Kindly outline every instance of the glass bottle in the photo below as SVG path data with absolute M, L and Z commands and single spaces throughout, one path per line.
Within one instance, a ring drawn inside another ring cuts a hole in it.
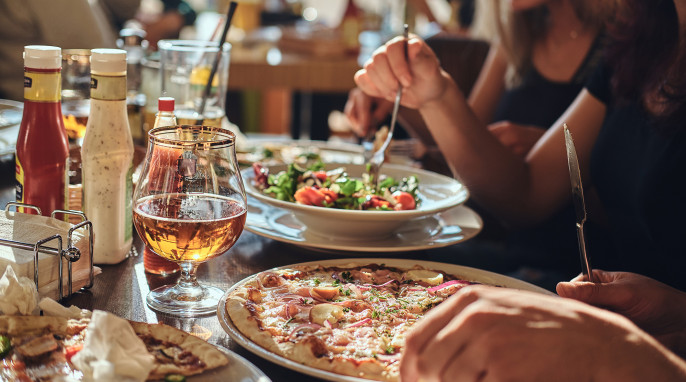
M 363 16 L 362 11 L 358 8 L 353 0 L 348 0 L 347 6 L 344 13 L 340 26 L 341 36 L 346 52 L 351 55 L 355 55 L 359 54 L 360 48 L 359 35 L 362 30 Z
M 68 186 L 68 176 L 69 146 L 61 109 L 61 51 L 60 47 L 32 45 L 24 48 L 24 102 L 23 115 L 17 140 L 16 149 L 16 201 L 37 206 L 44 215 L 49 215 L 56 209 L 66 209 Z M 36 213 L 32 210 L 24 211 L 20 208 L 21 212 Z
M 126 51 L 118 49 L 94 49 L 91 53 L 91 107 L 85 135 L 81 150 L 83 186 L 83 206 L 85 214 L 93 224 L 94 236 L 94 263 L 107 264 L 119 263 L 125 259 L 131 247 L 132 241 L 132 165 L 134 149 L 128 120 L 126 102 L 127 89 L 126 76 Z
M 137 28 L 125 28 L 120 31 L 120 37 L 117 41 L 117 47 L 127 52 L 127 109 L 132 138 L 135 143 L 140 144 L 145 144 L 145 133 L 143 129 L 143 113 L 146 102 L 146 98 L 145 94 L 141 93 L 142 73 L 142 63 L 148 43 L 145 39 L 146 33 L 144 30 Z
M 144 257 L 144 268 L 146 272 L 166 276 L 177 272 L 181 269 L 177 263 L 166 259 L 156 254 L 147 246 L 145 246 L 143 255 Z M 168 126 L 173 126 L 178 125 L 174 113 L 175 101 L 173 97 L 160 97 L 158 100 L 158 112 L 155 119 L 154 128 Z

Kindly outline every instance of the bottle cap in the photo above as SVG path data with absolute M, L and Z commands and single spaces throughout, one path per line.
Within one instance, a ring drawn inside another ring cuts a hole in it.
M 24 46 L 23 59 L 24 57 L 24 66 L 29 68 L 42 69 L 57 69 L 61 68 L 61 48 L 53 46 L 37 45 Z
M 91 72 L 111 73 L 125 72 L 127 67 L 126 58 L 126 51 L 119 49 L 93 49 L 91 52 Z
M 168 112 L 172 112 L 174 111 L 175 103 L 175 99 L 172 97 L 159 97 L 158 102 L 158 110 L 161 111 Z

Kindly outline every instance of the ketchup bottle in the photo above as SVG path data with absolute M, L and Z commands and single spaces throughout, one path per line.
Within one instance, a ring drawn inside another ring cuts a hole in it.
M 60 47 L 33 45 L 24 48 L 24 103 L 23 114 L 16 146 L 16 201 L 37 206 L 44 215 L 50 215 L 55 209 L 66 209 L 68 190 L 68 171 L 69 151 L 67 135 L 61 110 L 61 51 Z M 21 212 L 36 213 L 32 210 L 20 208 Z

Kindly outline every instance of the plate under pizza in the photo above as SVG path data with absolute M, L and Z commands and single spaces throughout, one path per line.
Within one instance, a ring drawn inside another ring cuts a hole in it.
M 326 260 L 295 264 L 271 269 L 245 278 L 231 287 L 222 298 L 218 306 L 218 318 L 223 328 L 232 339 L 251 352 L 278 365 L 309 375 L 331 381 L 360 382 L 372 380 L 397 381 L 397 365 L 404 342 L 404 333 L 427 311 L 461 287 L 472 284 L 484 284 L 550 294 L 547 290 L 514 278 L 487 271 L 457 265 L 427 261 L 402 259 L 368 258 Z M 378 339 L 367 351 L 356 344 L 348 343 L 341 347 L 336 336 L 348 336 L 357 341 L 368 325 Z M 309 337 L 321 337 L 328 348 L 311 358 L 310 351 L 304 358 L 300 349 L 291 350 L 306 339 L 317 342 Z M 254 309 L 263 310 L 259 317 L 253 316 L 254 321 L 259 321 L 259 330 L 251 330 L 251 316 L 240 313 Z M 264 293 L 270 290 L 281 290 L 278 302 Z M 348 349 L 335 354 L 334 349 Z M 313 358 L 329 359 L 328 363 Z M 241 303 L 250 308 L 242 310 Z M 344 357 L 353 360 L 340 361 Z M 363 306 L 362 301 L 370 303 Z

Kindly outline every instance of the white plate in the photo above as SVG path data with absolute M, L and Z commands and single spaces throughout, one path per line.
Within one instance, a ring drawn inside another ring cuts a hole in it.
M 253 185 L 255 175 L 253 169 L 247 169 L 242 172 L 247 193 L 260 201 L 292 212 L 297 219 L 311 231 L 323 236 L 334 236 L 348 240 L 364 239 L 368 241 L 391 237 L 400 227 L 410 220 L 429 217 L 465 202 L 469 196 L 467 189 L 456 179 L 421 169 L 401 165 L 385 164 L 381 170 L 381 174 L 399 179 L 413 175 L 418 176 L 420 203 L 415 210 L 388 211 L 368 210 L 351 210 L 320 207 L 279 200 L 264 194 Z M 324 166 L 328 171 L 342 166 L 351 178 L 361 178 L 366 171 L 366 165 L 330 163 Z M 265 166 L 272 175 L 286 169 L 288 165 Z
M 281 136 L 265 136 L 255 137 L 249 136 L 248 143 L 247 152 L 237 152 L 238 159 L 242 163 L 250 163 L 259 161 L 267 164 L 288 163 L 293 162 L 298 155 L 308 153 L 317 153 L 323 162 L 327 163 L 329 162 L 362 164 L 364 163 L 362 146 L 350 143 L 342 142 L 314 141 L 310 140 L 293 140 L 289 138 Z M 274 152 L 274 158 L 264 158 L 263 152 L 266 147 Z
M 241 356 L 230 350 L 217 346 L 220 351 L 224 352 L 229 360 L 228 364 L 218 368 L 207 371 L 199 375 L 193 376 L 186 378 L 190 382 L 203 382 L 226 381 L 255 382 L 272 382 L 261 370 Z
M 324 236 L 307 230 L 306 226 L 295 218 L 292 213 L 287 210 L 265 204 L 248 196 L 248 211 L 245 229 L 256 234 L 282 242 L 318 249 L 354 252 L 400 252 L 442 247 L 458 243 L 469 239 L 477 235 L 483 227 L 483 223 L 479 215 L 466 206 L 458 206 L 433 216 L 408 221 L 389 236 L 370 240 L 366 239 L 349 240 L 333 235 Z
M 296 264 L 278 268 L 289 268 L 295 265 L 321 265 L 326 267 L 337 266 L 345 266 L 353 262 L 357 264 L 382 263 L 388 266 L 402 268 L 410 268 L 415 265 L 419 265 L 429 269 L 439 270 L 465 280 L 529 291 L 552 295 L 552 293 L 544 289 L 517 279 L 491 272 L 473 268 L 450 264 L 418 260 L 398 259 L 372 259 L 342 259 L 318 261 Z M 313 376 L 331 381 L 354 382 L 368 382 L 370 380 L 342 375 L 300 364 L 271 352 L 254 343 L 237 329 L 226 311 L 226 302 L 229 295 L 234 289 L 253 279 L 256 275 L 252 275 L 235 284 L 225 292 L 218 305 L 218 316 L 220 324 L 230 337 L 240 345 L 255 354 L 269 361 L 287 368 Z

